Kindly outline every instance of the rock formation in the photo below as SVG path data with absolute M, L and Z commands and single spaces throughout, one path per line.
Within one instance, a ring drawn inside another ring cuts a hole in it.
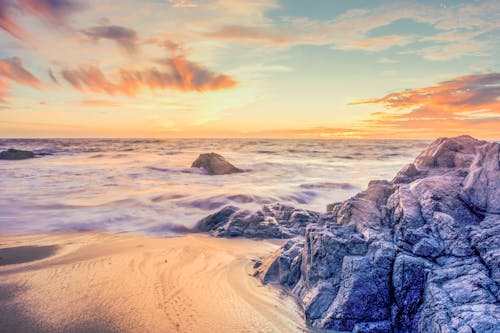
M 202 168 L 210 175 L 221 175 L 241 172 L 244 171 L 236 167 L 230 163 L 222 156 L 218 154 L 214 153 L 208 153 L 204 154 L 200 154 L 198 158 L 192 163 L 191 167 L 196 168 Z
M 318 213 L 306 210 L 298 209 L 277 203 L 263 206 L 259 211 L 253 213 L 247 210 L 241 210 L 233 206 L 227 206 L 223 208 L 215 214 L 210 215 L 198 222 L 196 229 L 203 232 L 210 232 L 213 236 L 222 237 L 272 238 L 289 238 L 305 234 L 306 226 L 311 223 L 315 223 L 319 216 Z
M 262 282 L 279 284 L 296 296 L 302 305 L 309 326 L 338 331 L 363 332 L 500 332 L 500 143 L 480 141 L 467 136 L 453 138 L 442 138 L 435 141 L 417 157 L 413 163 L 406 166 L 390 181 L 371 181 L 366 190 L 343 202 L 329 205 L 325 214 L 317 215 L 308 211 L 309 216 L 319 216 L 302 228 L 285 228 L 290 219 L 267 219 L 273 222 L 265 225 L 266 217 L 254 225 L 260 237 L 282 235 L 297 231 L 298 237 L 293 238 L 268 258 L 256 264 L 256 275 Z M 247 225 L 235 217 L 241 212 L 232 207 L 219 217 L 213 216 L 203 223 L 202 230 L 214 230 L 216 236 L 233 236 L 230 230 L 240 230 L 232 225 Z M 246 236 L 254 232 L 237 231 L 235 235 Z
M 25 159 L 34 158 L 36 154 L 30 151 L 19 150 L 15 149 L 7 149 L 9 150 L 1 151 L 0 154 L 0 160 L 21 160 Z

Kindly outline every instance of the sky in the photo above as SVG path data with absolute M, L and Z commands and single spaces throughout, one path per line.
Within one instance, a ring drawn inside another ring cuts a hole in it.
M 0 0 L 0 137 L 166 137 L 210 137 L 412 139 L 425 139 L 466 134 L 485 139 L 500 139 L 500 1 L 431 1 L 239 0 Z

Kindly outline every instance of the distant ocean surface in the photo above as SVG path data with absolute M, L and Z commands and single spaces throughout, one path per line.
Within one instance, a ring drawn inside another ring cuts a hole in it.
M 0 161 L 0 233 L 17 233 L 54 231 L 101 230 L 162 235 L 171 235 L 186 227 L 193 227 L 198 220 L 226 205 L 233 205 L 254 210 L 266 203 L 278 202 L 323 212 L 327 204 L 344 200 L 365 188 L 370 179 L 391 179 L 403 165 L 412 161 L 419 152 L 427 146 L 428 141 L 305 140 L 215 139 L 168 139 L 162 140 L 140 139 L 0 139 L 0 150 L 11 148 L 31 150 L 53 154 L 38 158 L 19 161 Z M 238 167 L 247 170 L 243 173 L 211 177 L 189 167 L 199 153 L 216 152 Z

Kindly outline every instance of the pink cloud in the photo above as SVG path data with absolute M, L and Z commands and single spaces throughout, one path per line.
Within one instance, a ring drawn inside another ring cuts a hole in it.
M 14 21 L 13 16 L 14 7 L 12 3 L 13 2 L 1 0 L 0 3 L 0 28 L 16 38 L 20 39 L 24 39 L 28 33 Z
M 24 67 L 20 58 L 16 57 L 9 58 L 0 60 L 0 100 L 4 100 L 7 95 L 7 91 L 9 86 L 7 81 L 15 82 L 19 84 L 36 88 L 41 88 L 41 83 L 29 70 Z
M 56 27 L 66 27 L 66 19 L 68 15 L 83 7 L 81 4 L 72 0 L 2 0 L 0 2 L 0 28 L 2 29 L 17 39 L 29 39 L 29 33 L 15 21 L 14 16 L 15 12 L 35 16 L 41 20 L 50 24 Z
M 52 24 L 56 26 L 64 25 L 66 17 L 73 12 L 82 7 L 78 2 L 71 0 L 17 0 L 22 9 L 38 17 L 43 20 Z

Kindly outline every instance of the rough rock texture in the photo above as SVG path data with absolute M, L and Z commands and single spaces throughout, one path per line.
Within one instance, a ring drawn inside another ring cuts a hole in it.
M 467 176 L 464 182 L 462 197 L 470 206 L 474 207 L 479 211 L 483 213 L 489 213 L 500 214 L 500 185 L 499 168 L 498 164 L 499 158 L 498 143 L 489 143 L 482 146 L 478 151 L 471 167 L 471 171 Z
M 204 232 L 210 232 L 212 235 L 220 237 L 237 237 L 241 236 L 249 238 L 289 238 L 305 234 L 306 226 L 315 222 L 318 218 L 319 214 L 315 212 L 299 209 L 294 209 L 293 207 L 277 203 L 273 204 L 265 205 L 261 209 L 256 212 L 251 212 L 247 210 L 241 210 L 233 206 L 226 206 L 214 214 L 210 215 L 199 221 L 195 229 Z
M 196 168 L 202 168 L 210 175 L 220 175 L 236 173 L 244 171 L 229 163 L 223 156 L 215 153 L 207 153 L 205 154 L 200 154 L 198 158 L 192 163 L 191 167 Z
M 36 154 L 30 151 L 19 150 L 15 149 L 8 149 L 8 150 L 0 152 L 0 160 L 21 160 L 25 159 L 34 158 Z
M 363 332 L 500 332 L 500 143 L 480 141 L 467 136 L 437 139 L 410 164 L 404 167 L 392 181 L 372 181 L 366 190 L 343 202 L 328 205 L 327 212 L 305 228 L 305 237 L 293 238 L 256 268 L 255 275 L 264 283 L 277 283 L 290 290 L 302 304 L 307 322 L 314 327 L 338 331 Z

